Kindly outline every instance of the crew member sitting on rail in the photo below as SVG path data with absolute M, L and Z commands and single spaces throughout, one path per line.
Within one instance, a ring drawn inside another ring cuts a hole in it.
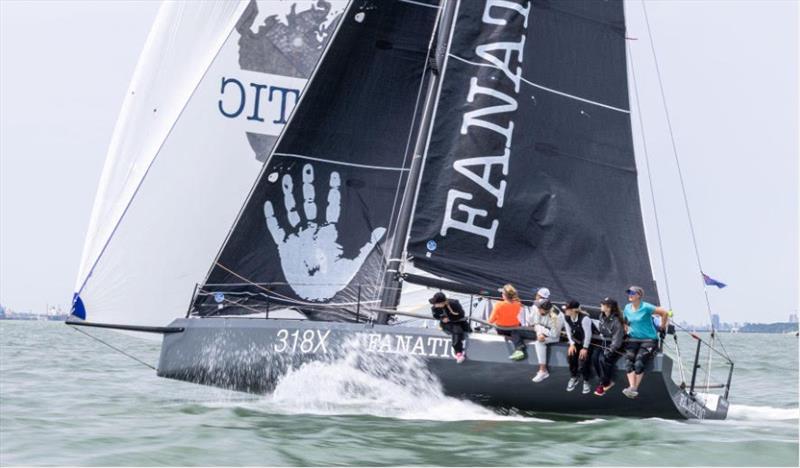
M 560 340 L 560 336 L 564 326 L 564 315 L 547 299 L 540 299 L 534 302 L 534 307 L 529 315 L 527 323 L 535 329 L 536 337 L 534 344 L 536 351 L 539 367 L 537 374 L 532 379 L 534 383 L 538 383 L 548 378 L 549 374 L 547 367 L 547 344 L 555 343 Z
M 550 297 L 550 291 L 549 289 L 545 287 L 540 287 L 542 288 L 538 288 L 535 294 L 534 301 L 541 299 L 549 299 Z
M 612 379 L 614 375 L 618 358 L 622 355 L 623 347 L 623 342 L 625 335 L 624 320 L 617 301 L 607 296 L 601 302 L 601 311 L 598 329 L 600 337 L 600 341 L 592 344 L 596 347 L 592 355 L 593 366 L 600 381 L 593 393 L 598 396 L 604 396 L 610 388 L 614 386 Z
M 653 314 L 659 315 L 661 319 L 661 329 L 665 330 L 668 323 L 669 312 L 665 309 L 643 301 L 644 291 L 641 287 L 632 286 L 627 289 L 628 302 L 623 313 L 625 318 L 629 325 L 629 339 L 625 346 L 626 367 L 629 386 L 621 392 L 629 398 L 636 398 L 643 378 L 644 369 L 647 362 L 657 350 L 659 337 L 653 322 Z
M 489 318 L 488 322 L 499 327 L 521 327 L 519 316 L 522 305 L 516 290 L 511 284 L 506 284 L 501 290 L 502 301 L 498 301 L 495 305 Z M 518 330 L 505 330 L 498 327 L 497 334 L 510 337 L 515 349 L 514 353 L 509 358 L 517 360 L 524 358 L 524 343 L 521 335 Z M 521 357 L 517 358 L 518 354 Z
M 591 376 L 591 365 L 590 356 L 592 351 L 590 345 L 592 334 L 592 321 L 588 314 L 580 308 L 580 302 L 571 299 L 564 307 L 564 313 L 565 317 L 564 324 L 569 345 L 567 356 L 571 376 L 565 390 L 571 393 L 576 387 L 581 376 L 583 378 L 582 393 L 587 394 L 591 392 L 590 382 Z
M 459 301 L 455 299 L 448 299 L 443 292 L 438 292 L 428 301 L 432 306 L 432 314 L 435 319 L 439 320 L 442 330 L 451 335 L 452 345 L 457 363 L 462 363 L 466 358 L 464 350 L 464 334 L 471 331 L 469 323 L 466 318 L 465 313 Z

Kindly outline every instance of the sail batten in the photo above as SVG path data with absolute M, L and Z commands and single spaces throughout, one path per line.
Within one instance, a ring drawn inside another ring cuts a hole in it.
M 383 166 L 363 164 L 353 163 L 334 159 L 317 157 L 306 155 L 287 153 L 272 153 L 276 156 L 286 157 L 304 160 L 327 163 L 358 168 L 383 170 L 404 172 L 409 170 L 408 167 L 404 167 L 403 165 L 395 166 Z
M 168 2 L 163 6 L 135 72 L 109 151 L 92 216 L 73 303 L 73 316 L 92 322 L 158 327 L 185 313 L 192 286 L 201 281 L 208 269 L 208 263 L 218 249 L 262 166 L 262 155 L 271 150 L 308 79 L 308 64 L 315 65 L 346 3 L 340 0 L 302 0 L 282 2 L 248 0 L 241 2 Z
M 595 105 L 596 106 L 625 113 L 630 113 L 630 109 L 626 109 L 620 108 L 567 93 L 533 82 L 521 75 L 520 81 L 533 87 L 572 99 Z M 496 66 L 488 63 L 480 63 L 468 60 L 454 54 L 449 54 L 450 57 L 468 64 L 480 67 L 498 68 Z
M 410 157 L 407 144 L 419 112 L 418 97 L 437 9 L 405 2 L 380 1 L 355 5 L 343 15 L 340 26 L 305 93 L 250 194 L 194 304 L 194 312 L 205 315 L 266 310 L 268 299 L 296 305 L 310 317 L 344 321 L 354 316 L 359 305 L 368 306 L 379 298 L 387 233 L 395 208 L 395 195 L 405 185 Z M 243 278 L 252 283 L 246 286 L 230 286 Z
M 620 295 L 628 284 L 640 284 L 656 296 L 640 211 L 628 98 L 622 1 L 592 2 L 483 2 L 465 2 L 459 12 L 440 106 L 450 110 L 433 122 L 433 134 L 408 249 L 415 267 L 445 279 L 471 285 L 496 286 L 511 282 L 526 292 L 544 285 L 550 288 L 557 300 L 572 298 L 591 303 L 606 295 Z
M 210 5 L 199 8 L 169 3 L 163 4 L 148 37 L 116 126 L 94 204 L 76 287 L 79 295 L 134 199 L 169 134 L 233 29 L 237 18 L 245 8 L 247 2 L 239 1 L 226 6 Z M 176 87 L 168 86 L 169 92 L 178 96 L 167 96 L 164 84 L 152 73 L 175 73 Z M 197 46 L 188 41 L 175 40 L 175 37 L 187 39 L 189 34 L 196 35 L 199 29 L 204 29 L 205 37 L 194 37 L 194 41 L 203 46 Z M 222 26 L 197 28 L 197 22 L 218 22 Z M 184 56 L 175 64 L 170 64 L 169 57 Z M 162 114 L 146 119 L 146 114 L 157 114 L 160 108 Z M 170 71 L 162 70 L 163 67 L 171 67 Z M 183 90 L 174 90 L 182 85 Z
M 252 198 L 258 185 L 253 184 L 238 211 L 234 223 L 232 223 L 212 262 L 207 271 L 201 284 L 209 284 L 210 277 L 218 265 L 225 246 L 229 243 L 231 236 L 243 215 L 251 198 Z M 333 39 L 341 28 L 341 23 L 337 18 L 336 27 L 331 36 L 326 40 L 324 49 L 315 64 L 313 69 L 308 77 L 309 81 L 313 81 L 325 56 L 330 48 Z M 270 156 L 276 155 L 276 149 L 279 143 L 284 136 L 282 131 L 270 148 Z M 269 157 L 262 166 L 256 180 L 260 180 L 268 169 L 269 165 Z M 342 13 L 345 16 L 352 6 L 352 1 L 349 0 Z M 290 153 L 277 153 L 278 156 L 293 157 L 301 156 Z M 293 112 L 287 121 L 287 124 L 295 117 Z M 304 98 L 305 94 L 299 98 L 298 103 Z M 304 158 L 311 158 L 309 155 Z
M 459 284 L 483 286 L 511 282 L 525 289 L 548 285 L 557 297 L 592 301 L 636 283 L 655 293 L 640 209 L 630 122 L 622 2 L 481 1 L 435 3 L 431 0 L 338 3 L 321 0 L 284 3 L 252 1 L 226 5 L 172 4 L 173 16 L 160 17 L 149 47 L 169 49 L 146 60 L 131 88 L 134 113 L 123 111 L 112 148 L 100 187 L 78 279 L 75 312 L 94 322 L 161 325 L 183 309 L 193 282 L 201 287 L 190 308 L 199 315 L 262 311 L 274 302 L 296 305 L 313 318 L 346 320 L 381 300 L 380 314 L 397 302 L 399 263 L 410 257 L 418 269 Z M 187 48 L 192 62 L 176 93 L 170 75 L 156 65 Z M 181 27 L 201 28 L 210 21 L 217 29 L 185 35 Z M 454 12 L 447 28 L 435 28 L 438 17 Z M 143 82 L 154 89 L 151 99 L 141 98 Z M 161 95 L 172 96 L 169 107 L 157 105 Z M 225 20 L 212 22 L 205 7 Z M 160 311 L 151 310 L 151 298 L 158 298 Z M 171 50 L 171 33 L 179 39 Z

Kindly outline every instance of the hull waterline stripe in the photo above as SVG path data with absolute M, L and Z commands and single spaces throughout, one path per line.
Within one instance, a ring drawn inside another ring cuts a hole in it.
M 534 83 L 521 76 L 521 81 L 522 81 L 529 85 L 542 90 L 558 95 L 583 102 L 619 112 L 630 114 L 630 110 L 616 107 L 570 94 Z M 474 62 L 463 58 L 453 54 L 449 54 L 453 58 L 468 64 L 481 67 L 498 68 L 490 64 Z
M 356 167 L 360 168 L 380 170 L 397 171 L 401 172 L 410 170 L 408 168 L 398 167 L 369 165 L 345 162 L 336 160 L 315 157 L 289 153 L 277 153 L 277 152 L 272 155 L 277 156 L 288 157 L 314 161 L 340 165 Z

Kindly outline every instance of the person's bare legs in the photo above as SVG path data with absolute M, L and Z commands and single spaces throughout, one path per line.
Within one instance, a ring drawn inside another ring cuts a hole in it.
M 635 389 L 639 386 L 636 385 L 636 376 L 635 372 L 630 372 L 626 374 L 629 384 L 629 388 L 631 388 Z
M 640 374 L 636 374 L 634 373 L 633 381 L 632 385 L 633 389 L 638 391 L 638 389 L 642 381 L 644 374 L 645 373 Z

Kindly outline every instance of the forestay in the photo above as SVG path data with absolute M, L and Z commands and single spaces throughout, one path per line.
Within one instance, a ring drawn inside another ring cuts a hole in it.
M 208 269 L 208 261 L 217 251 L 257 175 L 264 159 L 284 126 L 345 5 L 345 1 L 249 2 L 165 2 L 156 18 L 125 99 L 111 143 L 95 201 L 76 286 L 73 316 L 95 322 L 162 326 L 186 310 L 193 285 L 202 280 Z
M 476 286 L 498 286 L 510 281 L 526 293 L 539 286 L 549 286 L 556 299 L 573 298 L 594 304 L 605 294 L 620 294 L 629 283 L 642 285 L 651 297 L 657 298 L 644 235 L 632 141 L 626 71 L 625 28 L 622 1 L 566 2 L 461 1 L 427 155 L 408 249 L 416 267 L 448 279 Z

